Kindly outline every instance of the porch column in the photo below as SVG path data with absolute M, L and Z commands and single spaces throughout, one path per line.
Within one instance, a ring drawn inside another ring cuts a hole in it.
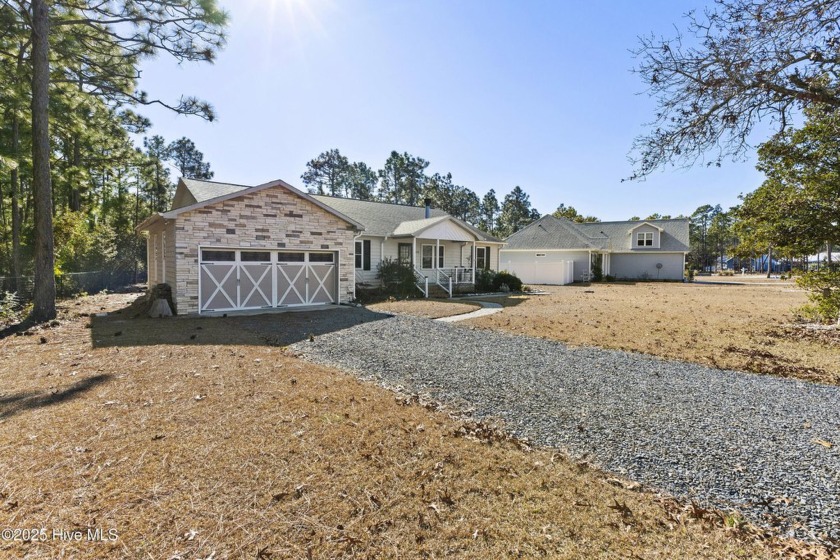
M 474 239 L 472 247 L 472 276 L 473 283 L 475 286 L 476 278 L 476 265 L 477 257 L 476 242 Z
M 433 268 L 438 269 L 439 269 L 439 252 L 440 240 L 436 239 L 435 253 L 434 258 L 434 264 Z
M 412 237 L 412 248 L 411 263 L 413 268 L 417 269 L 415 262 L 416 256 L 416 237 Z M 422 254 L 421 256 L 421 265 L 422 263 Z

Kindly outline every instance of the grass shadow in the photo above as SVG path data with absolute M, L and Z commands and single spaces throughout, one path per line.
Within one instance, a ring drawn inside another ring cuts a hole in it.
M 194 315 L 158 318 L 133 315 L 130 307 L 101 316 L 92 316 L 90 322 L 92 347 L 97 348 L 166 345 L 258 345 L 285 346 L 328 333 L 342 330 L 364 323 L 392 318 L 390 314 L 374 312 L 367 309 L 343 306 L 330 306 L 322 309 L 301 311 L 281 311 L 251 315 L 236 315 L 211 317 Z
M 6 396 L 0 397 L 0 419 L 5 419 L 25 411 L 59 404 L 73 399 L 95 387 L 109 380 L 112 376 L 107 374 L 102 374 L 80 380 L 66 388 L 55 392 L 43 392 L 25 391 Z

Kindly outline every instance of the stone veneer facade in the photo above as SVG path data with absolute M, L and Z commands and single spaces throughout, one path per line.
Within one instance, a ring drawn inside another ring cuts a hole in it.
M 254 248 L 277 250 L 337 251 L 338 294 L 340 302 L 346 302 L 354 298 L 354 237 L 356 233 L 354 226 L 281 186 L 275 186 L 189 211 L 177 216 L 174 225 L 174 279 L 167 268 L 167 278 L 173 289 L 173 298 L 179 314 L 198 313 L 199 247 Z

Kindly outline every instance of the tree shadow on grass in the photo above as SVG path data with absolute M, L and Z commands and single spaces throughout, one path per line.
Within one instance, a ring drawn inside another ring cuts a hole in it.
M 134 313 L 128 308 L 104 315 L 91 317 L 91 341 L 94 348 L 169 345 L 185 346 L 192 345 L 255 345 L 286 346 L 328 333 L 343 330 L 360 324 L 392 318 L 390 314 L 374 312 L 367 309 L 342 306 L 329 306 L 318 310 L 294 311 L 279 311 L 252 315 L 206 316 L 189 315 L 164 318 L 150 318 Z
M 113 376 L 106 374 L 102 374 L 83 379 L 61 390 L 36 392 L 32 391 L 25 391 L 6 396 L 0 397 L 0 420 L 19 414 L 25 411 L 59 404 L 76 398 L 93 388 L 109 380 Z

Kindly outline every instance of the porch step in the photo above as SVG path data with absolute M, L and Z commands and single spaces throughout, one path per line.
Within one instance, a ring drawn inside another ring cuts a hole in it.
M 448 292 L 439 285 L 430 283 L 429 286 L 429 298 L 448 298 L 449 296 Z

